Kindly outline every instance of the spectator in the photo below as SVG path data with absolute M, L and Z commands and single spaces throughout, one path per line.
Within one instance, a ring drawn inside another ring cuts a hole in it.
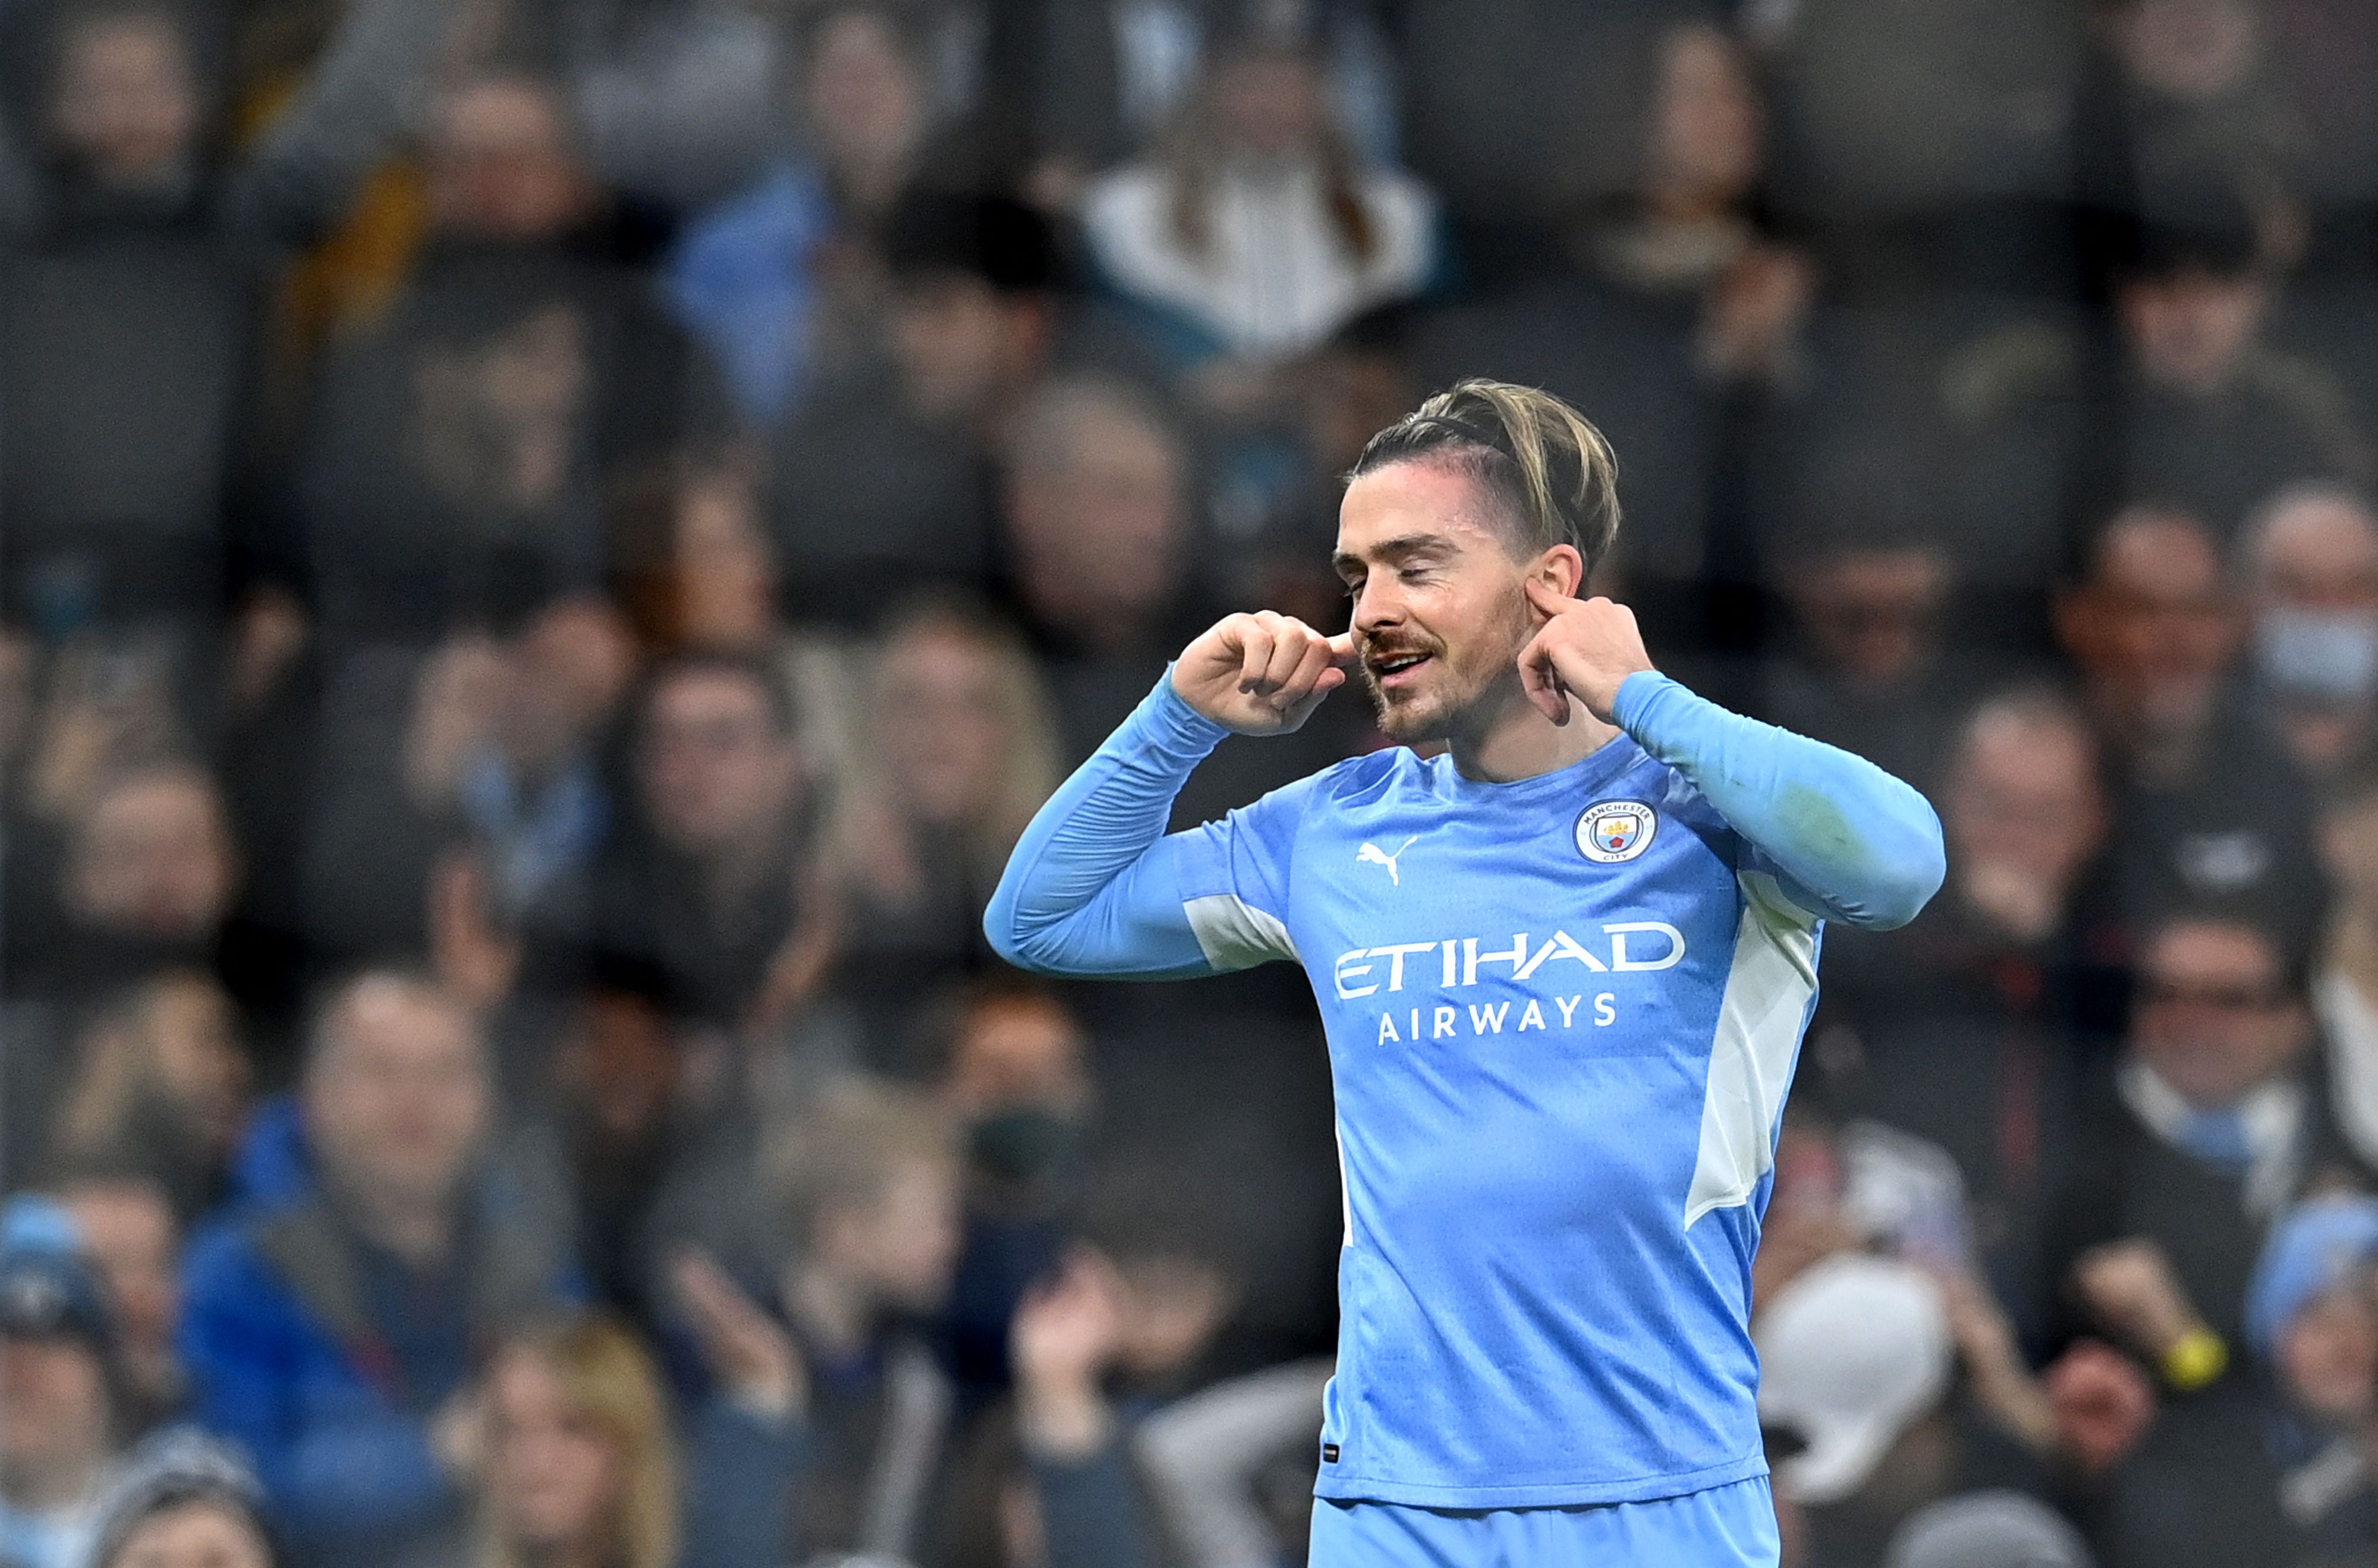
M 115 1000 L 75 1043 L 75 1071 L 55 1100 L 47 1143 L 51 1166 L 68 1169 L 86 1164 L 112 1165 L 144 1175 L 171 1202 L 173 1214 L 186 1221 L 220 1199 L 250 1109 L 251 1069 L 240 1045 L 229 1000 L 213 981 L 186 971 L 168 973 Z
M 480 1543 L 466 1560 L 474 1568 L 514 1568 L 554 1562 L 613 1563 L 619 1568 L 676 1568 L 679 1531 L 678 1478 L 667 1399 L 655 1368 L 634 1336 L 616 1320 L 597 1318 L 558 1322 L 516 1334 L 492 1356 L 485 1382 L 486 1443 Z
M 722 1393 L 703 1418 L 686 1561 L 727 1567 L 803 1561 L 814 1553 L 860 1551 L 898 1562 L 914 1560 L 942 1496 L 952 1412 L 949 1380 L 910 1324 L 944 1298 L 960 1240 L 957 1152 L 944 1121 L 920 1103 L 890 1091 L 853 1086 L 833 1091 L 766 1150 L 764 1182 L 780 1247 L 791 1254 L 774 1292 L 791 1334 L 703 1254 L 689 1254 L 675 1271 L 684 1312 Z
M 2276 746 L 2260 742 L 2256 716 L 2239 712 L 2230 685 L 2243 628 L 2213 539 L 2201 522 L 2185 514 L 2142 504 L 2118 514 L 2091 546 L 2081 580 L 2056 604 L 2059 634 L 2081 672 L 2084 697 L 2100 732 L 2115 783 L 2115 826 L 2109 851 L 2117 916 L 2136 922 L 2190 904 L 2216 904 L 2275 922 L 2288 941 L 2304 942 L 2322 895 L 2310 851 L 2308 786 Z M 2241 818 L 2235 802 L 2251 796 L 2258 809 Z
M 2095 1559 L 2072 1526 L 2038 1500 L 2016 1492 L 1991 1491 L 1964 1494 L 1928 1505 L 1911 1515 L 1892 1540 L 1883 1568 L 2093 1568 Z
M 1082 1158 L 1096 1111 L 1097 1089 L 1089 1067 L 1090 1040 L 1078 1019 L 1061 1000 L 1046 992 L 982 987 L 967 995 L 956 1009 L 936 1088 L 939 1099 L 963 1133 L 967 1149 L 966 1239 L 946 1311 L 952 1366 L 966 1394 L 983 1397 L 1006 1387 L 1012 1318 L 1033 1283 L 1060 1263 L 1065 1230 L 1083 1191 Z
M 402 661 L 410 687 L 406 713 L 391 724 L 383 700 L 354 683 L 337 734 L 364 730 L 366 712 L 380 721 L 325 752 L 306 866 L 309 934 L 318 949 L 342 958 L 396 952 L 446 957 L 474 934 L 483 941 L 509 941 L 533 911 L 548 922 L 583 927 L 591 870 L 611 831 L 614 809 L 600 749 L 633 673 L 633 652 L 616 611 L 589 596 L 552 604 L 494 636 L 474 633 L 450 638 L 420 662 Z M 500 999 L 506 976 L 465 983 L 482 1004 Z
M 1168 646 L 1188 589 L 1192 478 L 1183 437 L 1154 403 L 1124 384 L 1107 379 L 1066 378 L 1048 386 L 1017 413 L 1010 447 L 1005 501 L 1011 546 L 1021 598 L 1057 657 L 1057 708 L 1070 726 L 1065 737 L 1068 757 L 1087 755 L 1144 691 L 1161 662 L 1148 664 L 1158 646 Z M 1100 665 L 1124 664 L 1101 700 L 1091 700 L 1085 683 Z
M 991 1469 L 1004 1481 L 998 1521 L 1008 1537 L 1006 1560 L 1030 1559 L 1035 1540 L 1051 1566 L 1096 1563 L 1135 1568 L 1157 1562 L 1158 1539 L 1140 1502 L 1128 1438 L 1100 1384 L 1124 1335 L 1126 1287 L 1106 1258 L 1087 1250 L 1070 1258 L 1023 1301 L 1015 1316 L 1013 1358 L 1017 1382 L 1013 1418 L 1015 1452 L 1010 1459 L 1008 1432 L 993 1428 Z M 965 1520 L 965 1509 L 953 1508 L 953 1523 Z
M 52 1184 L 58 1202 L 68 1215 L 105 1287 L 116 1335 L 121 1426 L 128 1435 L 151 1431 L 180 1413 L 188 1388 L 174 1344 L 181 1307 L 179 1255 L 182 1228 L 162 1186 L 143 1175 L 120 1173 L 100 1167 L 66 1172 Z
M 717 413 L 699 357 L 635 276 L 591 251 L 583 239 L 599 202 L 554 84 L 532 78 L 483 75 L 456 85 L 438 100 L 423 169 L 430 240 L 402 294 L 378 320 L 336 348 L 325 366 L 295 489 L 315 604 L 334 640 L 420 642 L 601 584 L 607 565 L 595 507 L 604 485 L 667 455 Z
M 2307 127 L 2274 76 L 2263 8 L 2239 0 L 2126 0 L 2108 8 L 2106 35 L 2120 74 L 2133 202 L 2153 215 L 2187 202 L 2192 184 L 2210 176 L 2255 198 L 2265 230 L 2281 222 L 2300 231 L 2302 218 L 2294 209 L 2308 158 Z M 2300 232 L 2290 236 L 2295 249 L 2303 242 Z
M 677 308 L 726 371 L 744 420 L 763 429 L 781 420 L 812 384 L 847 371 L 876 348 L 887 303 L 888 280 L 882 247 L 882 226 L 921 169 L 935 113 L 927 39 L 907 9 L 881 0 L 816 6 L 810 15 L 793 97 L 807 145 L 778 159 L 758 183 L 690 224 L 666 265 L 667 290 Z
M 1195 372 L 1201 401 L 1219 413 L 1244 418 L 1275 403 L 1280 391 L 1270 374 L 1283 357 L 1315 348 L 1364 308 L 1419 292 L 1435 267 L 1434 203 L 1425 189 L 1399 170 L 1360 163 L 1332 118 L 1318 30 L 1266 12 L 1207 40 L 1199 85 L 1153 156 L 1099 177 L 1085 193 L 1083 221 L 1090 254 L 1108 282 L 1138 310 L 1142 329 L 1171 365 Z
M 1775 242 L 1756 221 L 1754 204 L 1766 160 L 1764 108 L 1747 57 L 1734 36 L 1704 21 L 1677 20 L 1657 30 L 1644 49 L 1627 51 L 1627 66 L 1642 74 L 1629 88 L 1646 95 L 1635 140 L 1579 150 L 1586 160 L 1619 160 L 1613 190 L 1594 191 L 1569 224 L 1568 248 L 1587 271 L 1638 297 L 1687 307 L 1694 319 L 1694 352 L 1706 373 L 1726 383 L 1784 384 L 1796 370 L 1796 330 L 1814 281 L 1805 257 Z
M 646 958 L 599 952 L 585 955 L 584 973 L 569 976 L 558 1031 L 520 1074 L 530 1080 L 546 1164 L 565 1174 L 576 1214 L 579 1260 L 594 1298 L 641 1326 L 655 1330 L 667 1317 L 662 1251 L 669 1205 L 724 1140 L 722 1124 L 732 1118 L 716 1053 L 688 1017 L 667 974 Z
M 757 474 L 747 452 L 715 453 L 631 490 L 622 499 L 619 525 L 623 569 L 620 594 L 623 608 L 649 651 L 663 655 L 691 652 L 729 652 L 763 661 L 778 672 L 799 720 L 799 739 L 816 772 L 831 781 L 849 777 L 857 749 L 857 670 L 864 650 L 831 628 L 788 626 L 779 616 L 783 573 L 762 514 Z
M 2354 493 L 2332 487 L 2301 487 L 2276 495 L 2251 516 L 2240 542 L 2240 565 L 2252 610 L 2256 673 L 2281 736 L 2307 773 L 2326 773 L 2351 752 L 2370 743 L 2378 720 L 2378 516 Z
M 34 7 L 52 36 L 24 44 L 50 66 L 41 90 L 52 209 L 27 246 L 0 252 L 0 441 L 12 455 L 0 487 L 0 509 L 10 520 L 4 557 L 9 610 L 57 639 L 86 626 L 171 626 L 183 659 L 206 659 L 223 619 L 230 566 L 226 509 L 249 437 L 251 357 L 260 314 L 250 266 L 209 223 L 208 97 L 190 21 L 171 4 L 122 0 L 105 5 Z
M 131 1456 L 106 1497 L 89 1568 L 280 1568 L 282 1560 L 264 1513 L 264 1499 L 255 1478 L 234 1454 L 196 1433 L 181 1430 L 145 1445 Z
M 2279 942 L 2265 930 L 2232 921 L 2178 916 L 2153 931 L 2140 950 L 2137 1003 L 2111 1097 L 2080 1143 L 2084 1154 L 2054 1210 L 2062 1237 L 2050 1252 L 2091 1318 L 2158 1371 L 2175 1396 L 2116 1490 L 2109 1538 L 2120 1562 L 2226 1562 L 2276 1527 L 2269 1461 L 2252 1441 L 2254 1394 L 2247 1378 L 2230 1372 L 2230 1347 L 2241 1344 L 2248 1281 L 2270 1224 L 2331 1156 L 2323 1103 L 2304 1071 L 2311 1025 L 2299 978 Z
M 497 1181 L 480 1161 L 494 1124 L 489 1070 L 475 1023 L 450 996 L 402 972 L 364 971 L 331 990 L 315 1024 L 299 1095 L 299 1119 L 310 1164 L 306 1186 L 294 1200 L 234 1212 L 190 1248 L 181 1347 L 203 1425 L 246 1445 L 300 1562 L 336 1562 L 342 1554 L 400 1554 L 461 1527 L 463 1500 L 477 1473 L 482 1421 L 468 1392 L 485 1347 L 510 1324 L 571 1294 L 553 1215 L 534 1213 L 527 1191 Z
M 990 587 L 994 559 L 991 513 L 996 485 L 987 467 L 1003 452 L 1014 419 L 1053 372 L 1094 368 L 1136 370 L 1138 357 L 1091 313 L 1067 309 L 1056 237 L 1044 217 L 1007 198 L 911 190 L 886 221 L 884 245 L 892 278 L 887 366 L 861 369 L 819 389 L 771 440 L 770 523 L 787 578 L 783 604 L 796 619 L 851 627 L 871 626 L 885 608 L 929 586 Z
M 2367 1168 L 2378 1168 L 2378 769 L 2364 756 L 2341 770 L 2327 786 L 2321 814 L 2320 843 L 2324 864 L 2337 895 L 2314 979 L 2313 999 L 2325 1055 L 2325 1081 L 2345 1144 Z
M 835 851 L 848 882 L 850 937 L 839 985 L 877 1018 L 872 1033 L 881 1043 L 900 1038 L 916 1000 L 991 962 L 980 944 L 980 914 L 1015 841 L 1057 782 L 1057 741 L 1049 700 L 1029 652 L 1010 629 L 963 605 L 922 607 L 894 623 L 875 656 L 861 707 L 867 717 L 860 765 L 843 787 Z
M 1767 661 L 1761 710 L 1773 722 L 1867 756 L 1921 786 L 1932 785 L 1950 740 L 1946 728 L 1965 703 L 1943 658 L 1942 615 L 1952 595 L 1952 565 L 1940 547 L 1906 524 L 1865 532 L 1844 521 L 1822 536 L 1802 538 L 1783 565 L 1781 576 L 1798 635 L 1795 659 Z
M 1761 1424 L 1789 1430 L 1806 1445 L 1777 1469 L 1776 1486 L 1807 1510 L 1814 1564 L 1860 1568 L 1879 1562 L 1884 1543 L 1902 1519 L 1950 1490 L 1956 1457 L 1941 1407 L 1953 1365 L 1948 1318 L 1939 1292 L 1922 1272 L 1908 1264 L 1844 1254 L 1809 1270 L 1766 1305 L 1755 1331 L 1762 1362 Z
M 1035 65 L 1037 158 L 1024 183 L 1030 200 L 1051 211 L 1075 211 L 1091 175 L 1135 155 L 1178 118 L 1221 36 L 1252 21 L 1295 24 L 1288 9 L 1233 0 L 1172 0 L 1139 12 L 1115 0 L 1056 0 L 1047 8 Z M 1396 66 L 1378 7 L 1362 0 L 1328 0 L 1303 10 L 1317 55 L 1326 66 L 1328 95 L 1339 107 L 1348 139 L 1364 157 L 1382 158 L 1394 147 Z
M 1125 1568 L 1163 1561 L 1163 1534 L 1147 1502 L 1159 1495 L 1183 1509 L 1211 1508 L 1215 1468 L 1276 1456 L 1244 1429 L 1231 1434 L 1255 1449 L 1245 1455 L 1183 1454 L 1180 1445 L 1210 1421 L 1267 1419 L 1253 1406 L 1269 1393 L 1238 1388 L 1229 1412 L 1211 1406 L 1171 1431 L 1170 1456 L 1158 1469 L 1151 1424 L 1196 1384 L 1213 1341 L 1236 1302 L 1235 1280 L 1194 1198 L 1172 1192 L 1140 1171 L 1099 1183 L 1101 1198 L 1084 1227 L 1090 1239 L 1052 1260 L 1014 1307 L 1009 1359 L 1015 1375 L 1013 1399 L 996 1406 L 976 1435 L 967 1469 L 973 1497 L 999 1489 L 1001 1528 L 1045 1543 L 1051 1568 L 1098 1563 Z M 964 1562 L 957 1541 L 981 1528 L 963 1494 L 951 1502 L 947 1558 Z M 1299 1382 L 1316 1424 L 1319 1389 L 1304 1367 Z M 1292 1437 L 1312 1440 L 1299 1416 L 1283 1422 Z M 1213 1520 L 1183 1516 L 1182 1523 L 1214 1530 Z M 1008 1562 L 1035 1554 L 1010 1545 Z
M 1581 168 L 1596 170 L 1580 189 L 1561 190 L 1550 216 L 1565 221 L 1568 245 L 1532 246 L 1561 264 L 1532 263 L 1520 279 L 1423 320 L 1411 350 L 1423 383 L 1437 387 L 1480 373 L 1550 389 L 1585 411 L 1628 458 L 1627 525 L 1615 562 L 1652 637 L 1706 641 L 1696 585 L 1722 567 L 1711 479 L 1731 435 L 1729 403 L 1749 415 L 1794 380 L 1813 276 L 1797 256 L 1765 241 L 1751 220 L 1752 197 L 1763 161 L 1761 110 L 1743 59 L 1725 36 L 1660 8 L 1585 7 L 1593 98 L 1609 122 L 1565 131 L 1543 154 L 1555 171 L 1528 177 L 1555 182 Z M 1504 5 L 1505 17 L 1528 9 L 1551 38 L 1579 27 L 1538 6 Z M 1545 72 L 1545 64 L 1505 62 L 1513 74 Z M 1503 48 L 1535 49 L 1514 33 Z
M 50 1205 L 18 1199 L 0 1217 L 0 1558 L 24 1568 L 79 1568 L 92 1543 L 117 1437 L 112 1387 L 114 1334 L 102 1284 L 78 1249 L 70 1220 Z
M 2366 474 L 2367 450 L 2351 427 L 2341 389 L 2314 366 L 2276 353 L 2263 342 L 2263 329 L 2276 286 L 2250 215 L 2236 199 L 2207 197 L 2204 209 L 2148 225 L 2115 291 L 2116 317 L 2126 352 L 2122 411 L 2116 431 L 2120 484 L 2128 493 L 2169 497 L 2207 521 L 2222 539 L 2233 538 L 2251 508 L 2286 484 L 2313 480 L 2359 480 Z M 2142 9 L 2161 6 L 2170 0 L 2136 0 Z
M 1911 928 L 1879 937 L 1844 929 L 1829 940 L 1820 1020 L 1812 1030 L 1812 1077 L 1842 1106 L 1947 1150 L 1969 1185 L 1981 1263 L 2021 1324 L 2033 1331 L 2045 1325 L 2053 1294 L 2038 1254 L 2046 1205 L 2073 1149 L 2073 1106 L 2116 976 L 2092 952 L 2080 904 L 2108 821 L 2095 737 L 2078 709 L 2054 693 L 2019 689 L 1987 700 L 1967 716 L 1948 756 L 1939 806 L 1951 848 L 1951 883 Z
M 1019 595 L 1041 649 L 1064 758 L 1070 763 L 1092 752 L 1152 687 L 1171 653 L 1205 617 L 1202 586 L 1193 573 L 1197 552 L 1190 456 L 1180 432 L 1157 404 L 1126 382 L 1107 377 L 1056 377 L 1017 412 L 1012 429 L 1005 492 L 1008 538 Z M 1201 820 L 1340 756 L 1351 748 L 1344 729 L 1323 719 L 1289 740 L 1258 748 L 1225 744 L 1190 786 L 1177 810 L 1181 821 Z
M 767 665 L 731 654 L 683 654 L 654 672 L 638 704 L 639 818 L 598 868 L 593 919 L 596 949 L 638 956 L 656 965 L 694 1017 L 730 1026 L 760 1027 L 782 1021 L 814 993 L 830 966 L 835 935 L 825 889 L 813 861 L 814 781 L 808 773 L 785 687 Z
M 2280 1507 L 2296 1533 L 2295 1560 L 2315 1562 L 2348 1561 L 2378 1544 L 2378 1484 L 2373 1484 L 2369 1446 L 2373 1416 L 2378 1416 L 2378 1303 L 2372 1299 L 2371 1260 L 2378 1253 L 2378 1205 L 2366 1199 L 2331 1196 L 2302 1203 L 2276 1225 L 2254 1273 L 2247 1300 L 2246 1327 L 2249 1347 L 2270 1371 L 2279 1403 L 2270 1437 L 2281 1469 Z
M 12 965 L 23 987 L 69 1004 L 86 1002 L 172 968 L 210 968 L 240 880 L 240 863 L 217 784 L 204 770 L 187 763 L 156 759 L 95 781 L 76 804 L 62 863 L 57 865 L 54 904 L 31 913 L 38 933 L 31 942 L 19 942 Z

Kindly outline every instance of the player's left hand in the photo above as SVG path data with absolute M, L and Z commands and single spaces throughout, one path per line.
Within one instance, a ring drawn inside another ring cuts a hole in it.
M 1547 619 L 1518 658 L 1518 666 L 1528 699 L 1556 725 L 1568 723 L 1570 696 L 1579 699 L 1598 720 L 1615 724 L 1615 704 L 1620 686 L 1629 675 L 1652 669 L 1632 611 L 1605 597 L 1575 599 L 1531 577 L 1523 584 L 1531 606 Z

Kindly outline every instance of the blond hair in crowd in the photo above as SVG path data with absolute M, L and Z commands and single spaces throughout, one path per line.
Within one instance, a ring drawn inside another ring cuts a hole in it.
M 851 773 L 841 787 L 834 838 L 842 865 L 862 883 L 862 891 L 897 903 L 919 884 L 918 827 L 954 832 L 973 876 L 994 880 L 1009 851 L 1061 777 L 1057 730 L 1047 692 L 1031 652 L 1013 628 L 970 603 L 953 598 L 926 600 L 894 618 L 861 676 L 867 721 L 854 727 Z
M 508 1339 L 490 1365 L 498 1370 L 513 1358 L 531 1358 L 559 1384 L 564 1402 L 577 1417 L 596 1429 L 615 1451 L 616 1493 L 608 1502 L 608 1561 L 621 1568 L 677 1568 L 679 1536 L 679 1467 L 667 1396 L 652 1359 L 631 1331 L 614 1318 L 600 1314 L 549 1321 L 530 1326 Z M 531 1568 L 532 1557 L 501 1520 L 490 1483 L 482 1522 L 485 1568 Z M 501 1401 L 490 1398 L 490 1480 L 503 1441 Z
M 960 1161 L 959 1143 L 948 1119 L 923 1095 L 871 1080 L 850 1078 L 828 1083 L 798 1117 L 780 1129 L 763 1152 L 760 1167 L 763 1201 L 781 1227 L 781 1233 L 797 1251 L 810 1247 L 820 1217 L 835 1210 L 864 1207 L 877 1201 L 907 1167 L 919 1164 L 955 1170 Z

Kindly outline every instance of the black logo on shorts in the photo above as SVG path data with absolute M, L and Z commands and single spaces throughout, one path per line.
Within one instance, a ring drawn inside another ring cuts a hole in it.
M 1326 1464 L 1334 1464 L 1339 1462 L 1340 1454 L 1339 1445 L 1333 1443 L 1324 1443 L 1321 1451 L 1322 1462 Z

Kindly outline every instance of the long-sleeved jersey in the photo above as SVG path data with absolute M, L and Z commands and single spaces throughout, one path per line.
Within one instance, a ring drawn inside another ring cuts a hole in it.
M 1815 994 L 1820 927 L 1827 917 L 1885 928 L 1912 918 L 1942 880 L 1939 821 L 1916 791 L 1850 754 L 1731 713 L 1647 671 L 1625 681 L 1616 706 L 1622 734 L 1574 765 L 1511 783 L 1483 783 L 1400 748 L 1339 764 L 1191 832 L 1163 834 L 1179 784 L 1224 734 L 1162 683 L 1042 809 L 1018 845 L 985 920 L 991 940 L 1015 964 L 1047 973 L 1159 979 L 1293 960 L 1309 975 L 1329 1040 L 1344 1202 L 1340 1347 L 1321 1442 L 1320 1495 L 1451 1508 L 1502 1508 L 1654 1500 L 1761 1474 L 1748 1284 L 1781 1113 Z

